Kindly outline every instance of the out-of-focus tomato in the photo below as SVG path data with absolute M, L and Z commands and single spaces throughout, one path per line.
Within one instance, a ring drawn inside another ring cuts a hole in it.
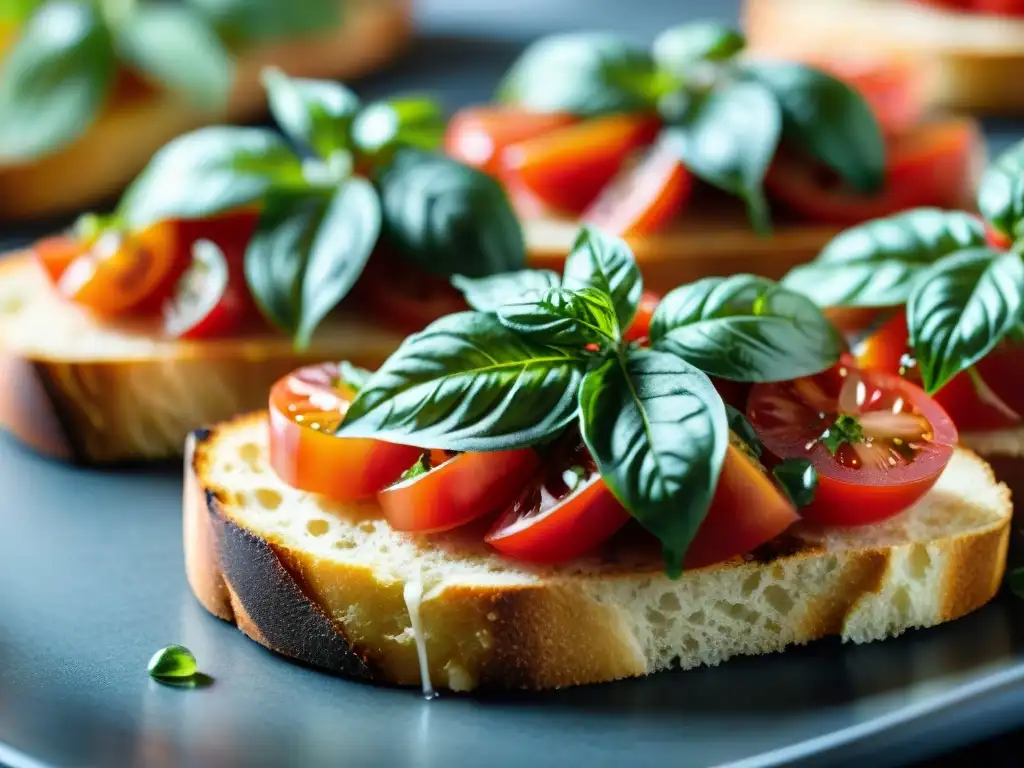
M 636 314 L 629 328 L 624 335 L 626 341 L 639 341 L 644 339 L 649 335 L 650 325 L 654 311 L 661 300 L 661 296 L 651 291 L 643 291 Z
M 518 108 L 488 105 L 466 108 L 455 113 L 447 126 L 444 143 L 446 153 L 458 160 L 493 175 L 497 174 L 500 168 L 499 159 L 505 148 L 512 144 L 541 135 L 576 122 L 577 118 L 567 113 L 550 113 L 530 112 Z
M 210 240 L 198 240 L 193 246 L 192 263 L 180 279 L 174 293 L 165 303 L 163 311 L 165 333 L 171 338 L 196 339 L 227 336 L 240 330 L 250 321 L 256 318 L 257 312 L 246 283 L 241 258 L 229 264 L 220 248 Z
M 926 68 L 919 62 L 910 57 L 900 58 L 866 55 L 858 57 L 821 58 L 812 63 L 846 83 L 857 91 L 868 104 L 885 133 L 896 135 L 905 133 L 919 123 L 926 110 Z

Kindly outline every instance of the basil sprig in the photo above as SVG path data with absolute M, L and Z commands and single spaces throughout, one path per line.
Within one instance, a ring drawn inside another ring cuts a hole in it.
M 407 339 L 371 378 L 352 405 L 338 435 L 369 437 L 434 449 L 489 451 L 539 445 L 558 438 L 566 428 L 578 428 L 607 486 L 633 517 L 661 541 L 669 573 L 679 573 L 687 550 L 710 505 L 729 443 L 731 423 L 749 441 L 757 438 L 739 413 L 729 415 L 706 370 L 727 367 L 738 379 L 743 353 L 718 345 L 716 354 L 731 361 L 725 367 L 710 348 L 666 344 L 649 349 L 623 341 L 623 332 L 635 315 L 643 288 L 641 274 L 626 243 L 586 227 L 577 238 L 560 281 L 554 273 L 521 271 L 477 279 L 454 279 L 476 311 L 447 316 Z M 840 349 L 826 318 L 811 302 L 759 278 L 746 278 L 757 283 L 755 292 L 724 291 L 753 318 L 744 318 L 746 332 L 774 342 L 779 372 L 791 358 L 811 374 L 833 365 Z M 828 339 L 809 353 L 797 347 L 808 340 Z M 756 369 L 745 380 L 767 380 L 764 370 Z M 818 368 L 808 361 L 817 353 Z M 717 304 L 736 309 L 725 299 Z M 668 335 L 669 318 L 661 319 Z
M 696 22 L 667 29 L 658 35 L 649 51 L 607 33 L 580 33 L 547 37 L 531 45 L 513 65 L 497 92 L 498 100 L 536 111 L 567 112 L 586 117 L 617 112 L 658 112 L 665 128 L 659 140 L 676 152 L 684 165 L 702 180 L 741 198 L 746 203 L 750 220 L 758 233 L 770 231 L 770 216 L 763 189 L 764 179 L 780 143 L 832 169 L 855 190 L 866 193 L 877 191 L 884 181 L 885 147 L 881 130 L 869 107 L 859 93 L 835 77 L 802 64 L 738 59 L 747 44 L 741 33 L 715 22 Z
M 292 335 L 297 348 L 306 348 L 321 321 L 350 291 L 383 235 L 397 255 L 441 276 L 484 276 L 521 268 L 526 260 L 522 233 L 502 188 L 486 175 L 422 148 L 439 140 L 443 123 L 439 110 L 419 97 L 362 105 L 356 95 L 339 83 L 292 79 L 274 68 L 262 73 L 271 111 L 287 138 L 263 128 L 209 127 L 181 136 L 160 150 L 123 196 L 116 215 L 129 226 L 137 229 L 164 219 L 205 217 L 246 206 L 260 211 L 259 223 L 245 253 L 245 274 L 249 288 L 267 320 Z

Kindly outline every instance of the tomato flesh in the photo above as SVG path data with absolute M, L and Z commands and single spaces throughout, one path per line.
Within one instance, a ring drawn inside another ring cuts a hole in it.
M 532 112 L 510 107 L 494 106 L 482 106 L 463 109 L 455 113 L 448 124 L 444 140 L 444 149 L 451 157 L 495 176 L 500 169 L 500 156 L 508 146 L 574 123 L 578 119 L 569 113 L 550 113 Z
M 192 264 L 180 279 L 173 296 L 164 304 L 163 312 L 165 333 L 171 338 L 184 339 L 198 339 L 228 336 L 240 330 L 256 313 L 246 284 L 241 259 L 229 264 L 223 252 L 211 241 L 199 240 L 194 244 Z
M 651 291 L 643 291 L 636 313 L 632 322 L 624 335 L 626 341 L 643 341 L 649 334 L 651 321 L 655 310 L 661 299 L 660 295 Z
M 57 286 L 68 266 L 83 253 L 84 247 L 81 241 L 69 235 L 60 235 L 41 239 L 33 245 L 32 252 L 37 262 L 45 272 L 53 285 Z
M 356 393 L 344 382 L 340 366 L 334 362 L 301 368 L 278 381 L 271 390 L 269 400 L 270 446 L 270 463 L 277 475 L 286 483 L 301 490 L 321 494 L 334 500 L 349 501 L 369 498 L 396 480 L 420 453 L 419 449 L 366 438 L 341 438 L 333 434 L 344 418 Z
M 874 56 L 848 57 L 824 58 L 814 62 L 816 66 L 843 81 L 859 93 L 869 106 L 884 132 L 891 135 L 900 135 L 910 130 L 919 123 L 926 110 L 925 87 L 926 83 L 925 72 L 920 63 L 910 58 L 880 57 Z
M 521 491 L 524 485 L 536 471 L 540 463 L 539 455 L 531 448 L 500 451 L 461 453 L 433 467 L 427 472 L 389 486 L 378 494 L 378 500 L 391 527 L 399 531 L 430 533 L 452 529 L 508 505 Z
M 788 382 L 754 385 L 748 403 L 748 417 L 768 450 L 779 458 L 809 457 L 819 474 L 819 487 L 814 501 L 801 512 L 808 520 L 830 525 L 857 525 L 881 521 L 908 508 L 933 486 L 950 458 L 957 439 L 957 429 L 943 408 L 918 387 L 894 374 L 859 370 L 849 357 L 825 373 Z

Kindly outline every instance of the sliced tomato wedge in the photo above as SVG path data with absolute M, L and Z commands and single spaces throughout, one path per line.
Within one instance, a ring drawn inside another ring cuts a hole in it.
M 230 265 L 219 247 L 210 240 L 199 240 L 194 243 L 192 263 L 180 279 L 172 297 L 166 301 L 163 309 L 164 331 L 169 338 L 196 339 L 228 336 L 241 330 L 255 318 L 256 312 L 245 280 L 243 267 L 240 258 Z
M 617 114 L 585 120 L 508 146 L 501 154 L 499 176 L 510 186 L 528 191 L 555 212 L 577 215 L 583 212 L 620 170 L 633 152 L 653 142 L 659 128 L 659 120 L 653 115 Z
M 778 458 L 810 458 L 820 477 L 815 500 L 801 511 L 808 520 L 831 525 L 860 525 L 884 520 L 908 508 L 932 487 L 948 463 L 957 440 L 957 428 L 941 406 L 918 387 L 895 374 L 857 369 L 850 357 L 823 374 L 787 382 L 754 385 L 748 401 L 748 417 L 768 450 Z
M 56 286 L 67 269 L 73 261 L 83 254 L 85 247 L 80 240 L 70 235 L 59 235 L 41 239 L 32 246 L 32 252 L 37 262 L 46 273 L 52 284 Z
M 851 225 L 911 208 L 930 206 L 949 208 L 960 208 L 972 187 L 981 141 L 976 125 L 967 119 L 949 119 L 927 124 L 889 142 L 885 187 L 878 194 L 863 195 L 844 184 L 834 173 L 816 164 L 784 151 L 779 153 L 766 176 L 765 185 L 773 199 L 784 204 L 803 217 L 812 221 L 840 225 Z
M 396 480 L 417 458 L 420 449 L 366 438 L 341 438 L 334 435 L 355 396 L 354 390 L 345 382 L 342 367 L 336 363 L 325 363 L 299 369 L 278 381 L 271 390 L 269 400 L 269 448 L 271 466 L 280 478 L 293 487 L 341 501 L 348 501 L 369 498 Z
M 794 506 L 768 477 L 756 461 L 734 445 L 729 445 L 713 500 L 706 517 L 687 551 L 684 562 L 684 568 L 698 568 L 714 564 L 751 551 L 782 534 L 801 518 Z
M 389 486 L 378 494 L 378 500 L 390 525 L 396 530 L 421 533 L 439 532 L 460 526 L 508 505 L 519 493 L 540 465 L 539 455 L 531 448 L 501 451 L 460 453 L 437 464 L 435 451 L 429 470 Z
M 649 334 L 651 321 L 655 310 L 661 299 L 660 295 L 651 291 L 643 291 L 636 314 L 629 328 L 624 335 L 626 341 L 643 341 Z
M 568 113 L 553 113 L 531 112 L 516 108 L 490 105 L 465 108 L 455 113 L 448 124 L 444 140 L 444 150 L 452 157 L 492 175 L 497 174 L 500 168 L 499 158 L 507 146 L 577 122 L 577 118 Z
M 663 228 L 683 210 L 693 188 L 693 177 L 680 161 L 677 152 L 657 141 L 635 165 L 627 164 L 598 195 L 581 217 L 584 222 L 592 224 L 611 234 L 623 237 L 633 237 L 653 233 Z
M 372 256 L 359 282 L 358 291 L 368 312 L 381 322 L 406 333 L 416 332 L 440 317 L 469 309 L 462 294 L 445 279 L 424 271 L 381 252 Z

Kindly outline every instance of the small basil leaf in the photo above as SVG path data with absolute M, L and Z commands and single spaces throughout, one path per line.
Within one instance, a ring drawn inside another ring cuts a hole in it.
M 794 268 L 781 281 L 785 287 L 805 294 L 821 306 L 884 307 L 904 304 L 921 272 L 938 260 L 958 250 L 985 245 L 985 227 L 973 214 L 929 208 L 920 208 L 867 222 L 844 231 L 829 242 L 814 261 Z
M 818 485 L 818 473 L 809 459 L 801 458 L 788 458 L 773 468 L 772 473 L 778 484 L 792 503 L 798 508 L 808 506 L 814 499 Z
M 686 75 L 697 61 L 722 61 L 732 58 L 745 47 L 746 41 L 742 33 L 728 26 L 711 21 L 684 24 L 664 30 L 655 38 L 652 49 L 654 60 L 658 66 L 676 75 Z
M 979 183 L 978 206 L 983 217 L 998 231 L 1014 239 L 1024 236 L 1024 150 L 1024 140 L 1002 153 L 985 171 Z
M 666 145 L 676 152 L 688 169 L 705 181 L 743 199 L 747 205 L 749 218 L 756 231 L 763 233 L 770 231 L 770 218 L 763 190 L 763 179 L 778 145 L 782 121 L 779 105 L 774 96 L 766 87 L 755 82 L 735 82 L 712 92 L 690 108 L 682 119 L 664 130 L 662 135 Z
M 237 41 L 267 39 L 279 39 L 297 35 L 320 32 L 336 26 L 341 19 L 341 4 L 335 0 L 186 0 L 198 9 L 218 27 L 226 38 Z
M 1024 265 L 1019 254 L 1011 253 L 1001 254 L 989 248 L 976 248 L 955 254 L 935 264 L 922 275 L 908 301 L 907 314 L 910 346 L 916 359 L 924 388 L 931 395 L 958 373 L 978 362 L 1021 322 L 1024 305 Z
M 429 272 L 449 277 L 458 274 L 474 277 L 521 269 L 525 266 L 526 256 L 522 230 L 502 187 L 490 176 L 444 156 L 408 147 L 400 147 L 378 174 L 386 237 L 401 255 Z
M 583 226 L 580 231 L 567 257 L 564 269 L 563 287 L 572 290 L 578 290 L 589 287 L 597 288 L 611 296 L 620 328 L 628 328 L 636 314 L 643 291 L 643 280 L 630 247 L 620 238 L 608 235 L 593 227 Z
M 73 142 L 91 125 L 105 102 L 114 79 L 115 65 L 112 40 L 98 9 L 86 2 L 47 2 L 28 20 L 9 53 L 0 62 L 0 160 L 32 160 Z
M 268 97 L 269 108 L 278 125 L 293 141 L 325 158 L 329 157 L 334 151 L 348 147 L 350 128 L 360 106 L 359 98 L 342 84 L 329 81 L 291 78 L 275 67 L 267 67 L 260 75 Z
M 300 188 L 304 186 L 301 163 L 281 137 L 272 131 L 256 128 L 214 126 L 200 129 L 173 140 L 156 153 L 148 165 L 127 190 L 118 207 L 118 215 L 130 227 L 141 228 L 156 221 L 174 218 L 200 218 L 258 201 L 275 189 Z
M 575 291 L 562 288 L 552 288 L 536 299 L 525 298 L 502 306 L 496 311 L 499 321 L 508 328 L 543 343 L 559 346 L 584 346 L 590 342 L 605 346 L 618 343 L 621 335 L 611 298 L 606 292 L 596 288 L 586 288 Z
M 877 192 L 884 182 L 885 160 L 885 142 L 879 125 L 871 109 L 856 90 L 830 75 L 800 63 L 760 61 L 747 64 L 744 72 L 772 91 L 781 109 L 783 121 L 783 136 L 835 171 L 856 189 L 865 193 Z
M 372 376 L 372 372 L 366 369 L 356 366 L 348 361 L 341 361 L 339 364 L 339 371 L 342 381 L 357 394 L 363 389 Z
M 843 338 L 813 301 L 768 279 L 751 275 L 736 275 L 728 278 L 706 278 L 670 291 L 656 307 L 652 317 L 649 336 L 653 347 L 682 357 L 709 375 L 743 382 L 766 382 L 788 380 L 821 372 L 835 364 L 844 348 Z
M 454 287 L 463 293 L 465 299 L 471 308 L 484 312 L 494 312 L 504 304 L 525 299 L 536 298 L 548 290 L 559 286 L 560 278 L 556 273 L 548 270 L 526 270 L 506 272 L 478 278 L 470 278 L 460 275 L 454 276 L 451 281 Z
M 342 436 L 372 437 L 420 447 L 465 451 L 500 450 L 528 446 L 565 428 L 578 414 L 576 397 L 585 366 L 584 358 L 576 353 L 538 343 L 502 326 L 495 316 L 471 311 L 443 317 L 418 333 L 410 336 L 376 373 L 354 401 L 338 434 Z
M 136 69 L 173 91 L 178 91 L 200 108 L 210 110 L 226 105 L 233 79 L 233 62 L 219 38 L 195 10 L 181 5 L 155 4 L 137 6 L 117 29 L 116 42 L 119 55 Z
M 355 118 L 352 128 L 352 139 L 357 150 L 378 161 L 396 147 L 401 145 L 415 147 L 424 150 L 434 150 L 439 147 L 444 134 L 446 122 L 440 106 L 433 100 L 423 97 L 404 97 L 371 103 L 362 109 Z
M 682 359 L 666 352 L 630 347 L 624 359 L 614 358 L 585 375 L 580 393 L 581 426 L 583 438 L 607 486 L 636 520 L 661 541 L 670 573 L 677 576 L 687 550 L 709 508 L 730 438 L 724 406 L 708 377 Z
M 748 447 L 755 457 L 760 458 L 764 447 L 756 431 L 743 413 L 729 404 L 725 404 L 728 428 L 737 435 Z
M 579 32 L 549 36 L 534 43 L 521 55 L 504 78 L 498 89 L 498 100 L 538 112 L 568 112 L 584 116 L 613 112 L 627 112 L 653 108 L 657 100 L 656 84 L 660 75 L 650 54 L 611 34 L 594 32 Z

